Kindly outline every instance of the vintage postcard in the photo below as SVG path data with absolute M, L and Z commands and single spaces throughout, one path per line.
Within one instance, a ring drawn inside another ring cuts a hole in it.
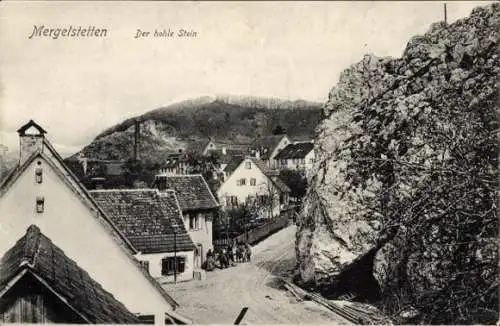
M 418 2 L 184 1 L 0 1 L 0 323 L 175 324 L 497 324 L 499 319 L 498 284 L 498 114 L 500 5 L 496 2 Z

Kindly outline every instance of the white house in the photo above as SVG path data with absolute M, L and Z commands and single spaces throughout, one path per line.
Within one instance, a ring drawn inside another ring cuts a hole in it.
M 154 316 L 155 324 L 164 324 L 166 315 L 175 316 L 173 311 L 178 305 L 144 269 L 133 256 L 138 253 L 136 249 L 118 228 L 97 204 L 71 171 L 66 167 L 62 159 L 45 136 L 46 131 L 34 122 L 30 121 L 19 129 L 20 145 L 19 163 L 0 185 L 0 240 L 0 255 L 4 254 L 19 239 L 25 234 L 29 226 L 34 225 L 56 244 L 97 282 L 114 295 L 116 299 L 123 303 L 127 309 L 135 314 Z M 176 315 L 175 319 L 188 322 L 183 316 Z
M 185 152 L 189 155 L 198 155 L 202 156 L 207 155 L 208 151 L 217 149 L 217 146 L 213 140 L 209 137 L 209 138 L 202 140 L 196 141 L 189 144 Z
M 314 144 L 313 142 L 299 142 L 297 143 L 289 144 L 276 155 L 274 159 L 277 163 L 279 169 L 287 169 L 302 170 L 309 171 L 312 167 L 315 161 Z
M 223 183 L 217 191 L 220 202 L 225 209 L 235 208 L 251 200 L 256 201 L 263 209 L 265 217 L 271 217 L 278 216 L 283 208 L 288 202 L 288 197 L 290 190 L 280 179 L 269 174 L 263 162 L 251 157 L 245 157 L 238 160 L 237 158 L 226 167 L 227 177 Z
M 156 176 L 153 187 L 158 188 L 160 192 L 171 191 L 175 192 L 183 217 L 184 224 L 187 231 L 196 246 L 194 264 L 195 269 L 200 269 L 205 259 L 207 250 L 213 250 L 213 219 L 220 206 L 202 175 L 197 174 L 191 175 Z
M 194 271 L 194 254 L 195 246 L 186 231 L 178 202 L 173 191 L 166 191 L 161 194 L 157 189 L 109 189 L 107 190 L 94 190 L 90 192 L 94 199 L 139 252 L 135 256 L 147 271 L 161 283 L 165 283 L 192 280 Z
M 290 139 L 285 135 L 271 135 L 269 136 L 263 136 L 256 139 L 252 142 L 249 148 L 250 155 L 265 162 L 267 168 L 276 169 L 278 164 L 274 158 L 281 150 L 291 143 Z
M 46 324 L 138 324 L 145 322 L 130 311 L 110 293 L 97 282 L 62 250 L 40 231 L 37 226 L 32 225 L 27 228 L 26 234 L 15 243 L 3 256 L 0 261 L 0 323 L 31 324 L 37 323 Z

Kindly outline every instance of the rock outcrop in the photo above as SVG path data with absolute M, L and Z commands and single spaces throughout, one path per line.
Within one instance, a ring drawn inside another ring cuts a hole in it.
M 498 224 L 496 207 L 498 200 L 498 99 L 500 8 L 498 3 L 476 9 L 469 16 L 450 25 L 435 23 L 426 34 L 410 40 L 401 58 L 379 58 L 370 54 L 343 72 L 337 85 L 332 90 L 324 109 L 325 118 L 317 129 L 317 162 L 310 176 L 310 186 L 299 223 L 296 248 L 300 280 L 330 294 L 354 293 L 361 298 L 382 297 L 381 305 L 389 313 L 412 310 L 412 316 L 425 323 L 490 323 L 498 320 Z M 363 292 L 369 286 L 376 294 Z M 403 314 L 398 321 L 405 322 Z

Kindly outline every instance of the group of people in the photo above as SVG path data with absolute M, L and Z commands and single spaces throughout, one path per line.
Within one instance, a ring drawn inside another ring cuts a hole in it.
M 250 262 L 251 258 L 251 246 L 247 243 L 243 243 L 241 242 L 236 244 L 231 245 L 231 244 L 221 250 L 218 250 L 214 252 L 211 250 L 208 251 L 206 256 L 205 269 L 208 271 L 212 271 L 217 267 L 223 269 L 237 265 L 235 263 Z

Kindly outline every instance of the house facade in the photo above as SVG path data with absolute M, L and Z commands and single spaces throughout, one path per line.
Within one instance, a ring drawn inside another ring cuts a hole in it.
M 274 158 L 281 150 L 291 143 L 290 139 L 285 135 L 272 135 L 268 136 L 263 136 L 256 139 L 252 142 L 249 148 L 249 154 L 253 157 L 261 160 L 265 162 L 267 168 L 275 169 L 278 168 L 277 162 Z
M 161 194 L 157 189 L 110 189 L 89 191 L 94 199 L 138 251 L 135 256 L 150 275 L 157 279 L 161 284 L 166 283 L 192 280 L 194 273 L 194 254 L 195 246 L 187 233 L 183 222 L 180 207 L 173 191 L 166 191 Z
M 312 167 L 315 161 L 314 144 L 313 142 L 300 142 L 287 145 L 284 149 L 283 149 L 275 156 L 275 160 L 279 169 L 291 169 L 296 170 L 309 171 Z
M 45 130 L 35 123 L 31 121 L 18 130 L 20 141 L 19 163 L 7 177 L 0 186 L 0 255 L 4 254 L 17 240 L 23 236 L 30 225 L 35 225 L 48 237 L 62 248 L 67 255 L 76 261 L 81 268 L 87 271 L 92 278 L 113 294 L 115 298 L 124 304 L 128 310 L 135 314 L 155 316 L 155 323 L 163 324 L 165 314 L 174 314 L 174 310 L 178 305 L 142 267 L 133 256 L 138 253 L 136 249 L 98 205 L 72 172 L 65 165 L 63 160 L 45 137 Z
M 256 202 L 263 210 L 264 216 L 268 218 L 279 216 L 281 210 L 288 202 L 288 195 L 290 191 L 287 186 L 276 177 L 269 174 L 266 167 L 263 162 L 251 157 L 246 157 L 231 162 L 231 170 L 227 171 L 228 175 L 226 179 L 217 191 L 217 195 L 224 209 L 230 209 L 235 208 L 250 201 Z
M 188 165 L 185 152 L 184 154 L 181 149 L 179 152 L 167 154 L 164 164 L 159 168 L 158 174 L 163 175 L 179 175 L 186 174 L 189 166 Z
M 0 261 L 0 323 L 58 323 L 71 324 L 75 323 L 92 324 L 141 324 L 140 318 L 131 312 L 111 294 L 107 291 L 74 261 L 70 258 L 35 226 L 31 225 L 27 230 L 25 235 L 16 242 L 14 246 L 5 253 Z
M 219 204 L 202 175 L 196 174 L 194 175 L 156 176 L 153 187 L 159 189 L 161 193 L 168 191 L 173 191 L 178 199 L 179 205 L 182 212 L 184 225 L 196 248 L 194 256 L 194 269 L 200 269 L 205 260 L 207 250 L 213 250 L 213 220 L 219 209 Z

